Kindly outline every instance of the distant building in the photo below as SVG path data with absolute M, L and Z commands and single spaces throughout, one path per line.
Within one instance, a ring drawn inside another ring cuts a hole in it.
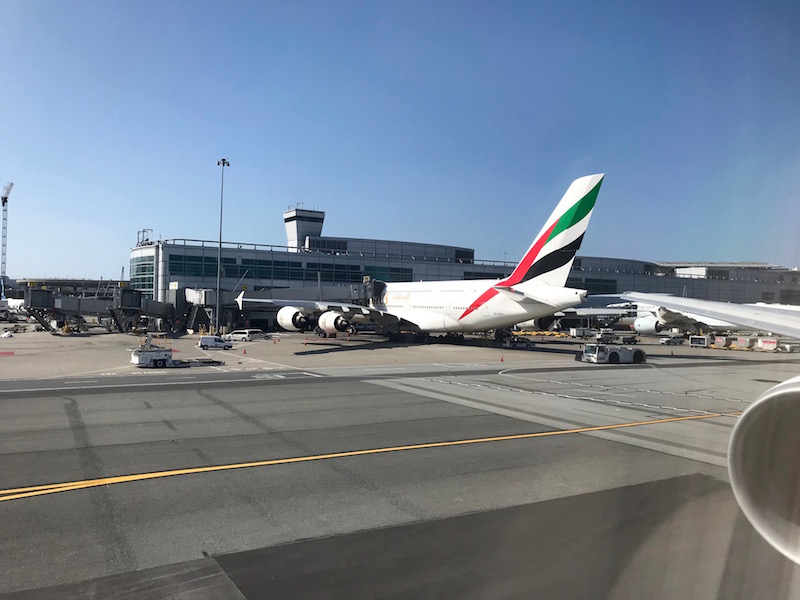
M 569 286 L 588 290 L 590 294 L 614 294 L 629 291 L 637 291 L 647 293 L 663 293 L 702 299 L 740 303 L 751 302 L 778 302 L 788 304 L 800 304 L 800 272 L 767 263 L 745 262 L 653 262 L 635 260 L 579 256 L 575 259 L 568 282 Z

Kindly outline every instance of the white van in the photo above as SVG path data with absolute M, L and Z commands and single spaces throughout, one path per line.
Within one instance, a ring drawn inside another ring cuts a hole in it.
M 226 350 L 230 349 L 233 347 L 231 343 L 223 340 L 220 336 L 208 335 L 204 335 L 200 337 L 197 345 L 204 350 L 211 348 L 220 348 Z
M 222 336 L 225 341 L 233 341 L 237 340 L 246 341 L 252 341 L 255 339 L 270 339 L 270 336 L 266 333 L 259 329 L 238 329 Z

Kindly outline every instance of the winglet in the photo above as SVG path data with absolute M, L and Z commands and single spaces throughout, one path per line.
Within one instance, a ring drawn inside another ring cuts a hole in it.
M 243 301 L 245 292 L 243 290 L 237 297 L 235 301 L 238 306 L 239 310 L 242 311 L 243 309 Z

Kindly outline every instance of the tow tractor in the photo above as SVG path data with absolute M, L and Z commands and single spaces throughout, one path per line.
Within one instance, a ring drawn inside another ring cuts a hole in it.
M 616 345 L 596 344 L 586 344 L 581 357 L 582 362 L 618 364 L 631 363 L 637 364 L 646 362 L 646 354 L 643 350 L 630 347 Z
M 131 364 L 141 368 L 184 368 L 194 366 L 205 366 L 224 365 L 223 361 L 211 359 L 198 359 L 182 360 L 173 358 L 173 348 L 165 346 L 166 340 L 161 336 L 155 336 L 149 333 L 146 338 L 140 338 L 138 347 L 131 349 Z M 155 342 L 153 337 L 157 337 L 159 343 Z

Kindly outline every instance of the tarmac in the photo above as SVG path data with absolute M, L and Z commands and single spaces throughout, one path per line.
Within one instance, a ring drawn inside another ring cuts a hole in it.
M 574 361 L 580 342 L 536 338 L 531 350 L 495 349 L 479 338 L 462 345 L 402 345 L 368 335 L 331 339 L 288 333 L 271 340 L 235 343 L 234 350 L 201 351 L 194 335 L 170 341 L 179 358 L 222 357 L 224 366 L 183 369 L 139 369 L 127 363 L 138 338 L 119 334 L 68 336 L 27 333 L 0 340 L 0 553 L 3 557 L 0 592 L 3 598 L 531 598 L 792 598 L 800 595 L 800 570 L 768 546 L 750 527 L 733 500 L 725 467 L 728 437 L 739 412 L 765 389 L 797 373 L 800 355 L 726 351 L 643 344 L 649 359 L 645 365 L 590 365 Z

